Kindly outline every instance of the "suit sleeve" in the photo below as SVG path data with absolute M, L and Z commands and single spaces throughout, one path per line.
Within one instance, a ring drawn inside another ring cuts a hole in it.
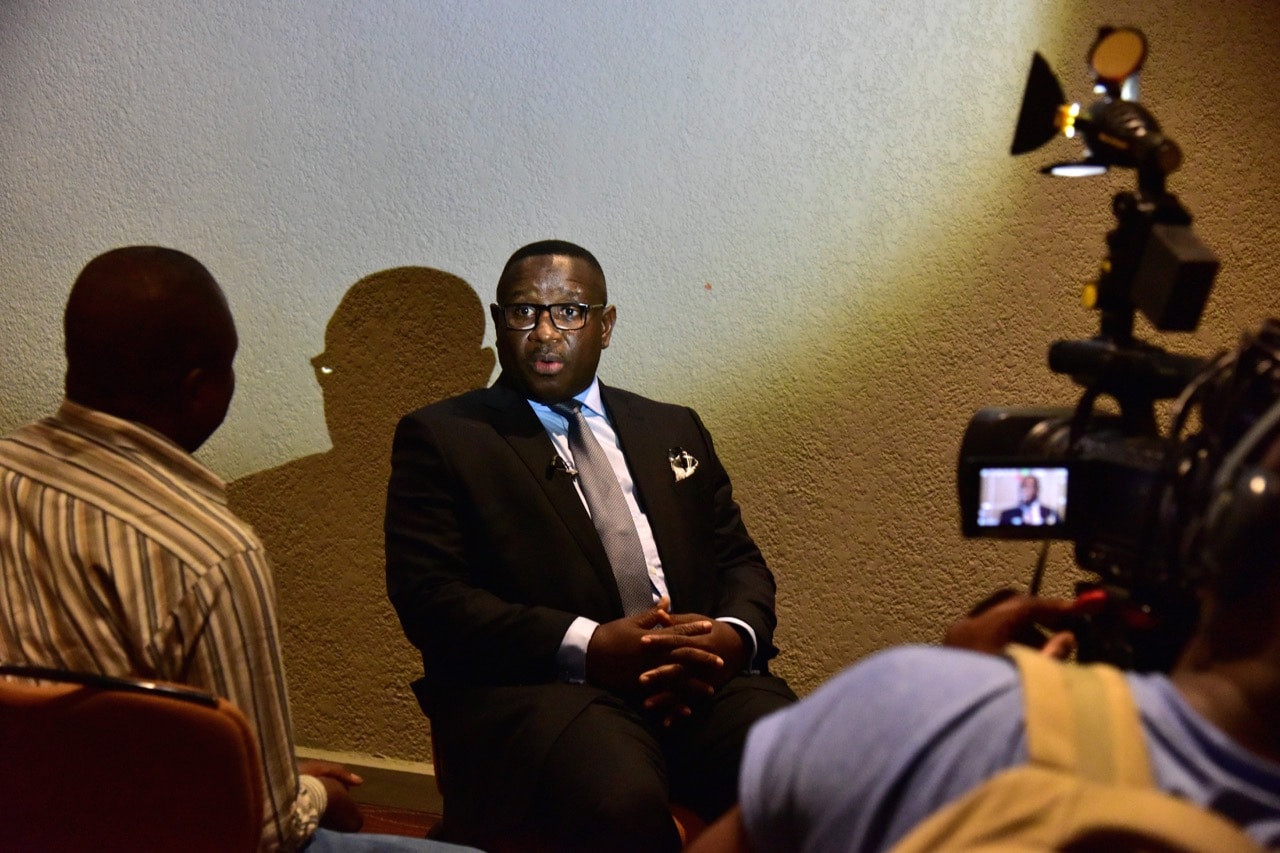
M 421 651 L 429 681 L 496 684 L 538 683 L 556 680 L 555 653 L 575 614 L 549 607 L 516 604 L 491 590 L 488 583 L 500 574 L 495 550 L 485 544 L 504 536 L 482 522 L 480 503 L 494 503 L 504 486 L 500 470 L 481 477 L 490 491 L 480 495 L 459 471 L 460 442 L 468 442 L 467 423 L 440 424 L 412 413 L 401 420 L 394 438 L 385 520 L 388 594 L 409 640 Z M 539 548 L 536 530 L 521 532 L 529 550 Z
M 713 536 L 715 555 L 716 601 L 715 612 L 707 614 L 716 617 L 734 617 L 750 625 L 756 636 L 757 653 L 751 667 L 764 671 L 768 660 L 776 656 L 777 650 L 773 643 L 773 633 L 776 626 L 775 596 L 776 590 L 775 580 L 759 549 L 747 530 L 738 505 L 734 499 L 730 478 L 715 452 L 711 436 L 695 412 L 689 411 L 708 451 L 710 482 L 713 488 Z

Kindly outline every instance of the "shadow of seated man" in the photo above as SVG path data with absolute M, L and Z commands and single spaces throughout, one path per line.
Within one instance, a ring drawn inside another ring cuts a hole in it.
M 401 688 L 419 664 L 405 643 L 385 595 L 382 519 L 395 423 L 406 408 L 486 385 L 494 366 L 494 352 L 483 344 L 485 318 L 480 299 L 463 279 L 437 269 L 411 266 L 386 269 L 362 278 L 349 288 L 326 326 L 324 351 L 311 360 L 321 392 L 331 448 L 236 480 L 229 489 L 230 503 L 253 527 L 271 553 L 279 589 L 283 653 L 298 694 L 293 703 L 296 737 L 301 744 L 367 754 L 385 754 L 397 744 L 422 743 L 422 718 L 410 691 Z

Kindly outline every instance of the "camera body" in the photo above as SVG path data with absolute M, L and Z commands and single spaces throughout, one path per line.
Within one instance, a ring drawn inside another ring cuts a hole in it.
M 1084 603 L 1073 625 L 1081 661 L 1101 660 L 1135 670 L 1169 671 L 1195 626 L 1202 594 L 1210 590 L 1219 600 L 1265 601 L 1280 572 L 1280 320 L 1271 319 L 1242 337 L 1236 349 L 1218 354 L 1183 385 L 1166 431 L 1128 413 L 1093 414 L 1089 390 L 1075 409 L 1035 407 L 986 408 L 973 415 L 961 445 L 957 479 L 963 531 L 967 536 L 1072 541 L 1077 564 L 1097 579 L 1077 584 L 1077 598 Z M 1033 500 L 1041 507 L 1028 518 L 1012 511 Z M 1037 590 L 1043 557 L 1030 590 Z M 1185 430 L 1195 413 L 1198 430 Z
M 1101 566 L 1128 562 L 1135 546 L 1131 511 L 1115 515 L 1114 488 L 1123 485 L 1126 493 L 1151 491 L 1158 480 L 1161 463 L 1159 440 L 1144 436 L 1124 437 L 1117 419 L 1106 415 L 1073 446 L 1069 442 L 1072 409 L 1043 407 L 993 407 L 980 410 L 971 419 L 961 444 L 958 481 L 963 535 L 1015 539 L 1054 539 L 1075 541 L 1081 548 L 1079 556 L 1089 555 L 1087 568 L 1101 573 Z M 1035 517 L 1029 517 L 1026 508 L 1040 505 Z
M 1177 442 L 1153 432 L 1133 432 L 1120 414 L 1097 414 L 1074 436 L 1075 409 L 1041 407 L 984 408 L 973 416 L 962 440 L 958 469 L 959 503 L 965 537 L 1070 541 L 1074 546 L 1075 563 L 1098 579 L 1076 585 L 1077 598 L 1094 600 L 1095 607 L 1070 627 L 1076 632 L 1080 660 L 1102 660 L 1137 670 L 1169 670 L 1194 624 L 1198 578 L 1179 560 L 1179 506 L 1176 489 L 1181 449 Z M 1036 480 L 1036 498 L 1041 508 L 1030 524 L 1020 512 L 1028 478 Z M 1038 574 L 1031 584 L 1032 593 L 1038 591 Z

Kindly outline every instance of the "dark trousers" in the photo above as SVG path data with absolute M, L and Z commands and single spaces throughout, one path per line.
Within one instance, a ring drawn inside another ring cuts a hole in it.
M 756 720 L 795 701 L 795 695 L 781 679 L 766 675 L 735 677 L 689 717 L 664 727 L 660 720 L 609 694 L 586 706 L 557 739 L 542 770 L 534 797 L 530 825 L 549 849 L 572 851 L 677 851 L 681 843 L 671 816 L 670 802 L 677 802 L 696 811 L 706 821 L 714 820 L 736 801 L 739 767 L 747 733 Z
M 481 792 L 511 791 L 511 779 L 468 779 L 456 792 L 486 801 L 458 803 L 445 791 L 445 824 L 452 824 L 440 838 L 470 844 L 498 853 L 508 850 L 562 852 L 600 850 L 653 853 L 680 849 L 680 839 L 671 815 L 672 801 L 691 809 L 710 823 L 737 800 L 737 777 L 747 733 L 756 720 L 796 701 L 786 682 L 771 675 L 743 675 L 731 680 L 685 718 L 667 727 L 658 719 L 615 695 L 601 692 L 560 729 L 538 767 L 525 766 L 520 739 L 499 736 L 513 772 L 532 784 L 526 807 L 522 795 L 490 798 Z M 449 768 L 467 773 L 465 754 L 451 754 Z M 454 824 L 453 815 L 467 815 L 466 826 Z

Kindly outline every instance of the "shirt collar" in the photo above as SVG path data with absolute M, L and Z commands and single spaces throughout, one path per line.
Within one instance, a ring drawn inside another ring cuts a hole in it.
M 599 387 L 598 377 L 594 377 L 590 385 L 572 398 L 582 403 L 584 409 L 602 417 L 606 417 Z M 533 400 L 528 400 L 536 413 L 540 415 L 547 413 L 563 420 L 563 416 L 553 411 L 549 406 Z
M 222 504 L 226 504 L 226 485 L 224 481 L 184 450 L 162 434 L 144 425 L 89 408 L 64 398 L 54 418 L 80 433 L 87 435 L 122 454 L 134 457 L 144 457 L 148 461 L 161 467 L 208 497 Z

